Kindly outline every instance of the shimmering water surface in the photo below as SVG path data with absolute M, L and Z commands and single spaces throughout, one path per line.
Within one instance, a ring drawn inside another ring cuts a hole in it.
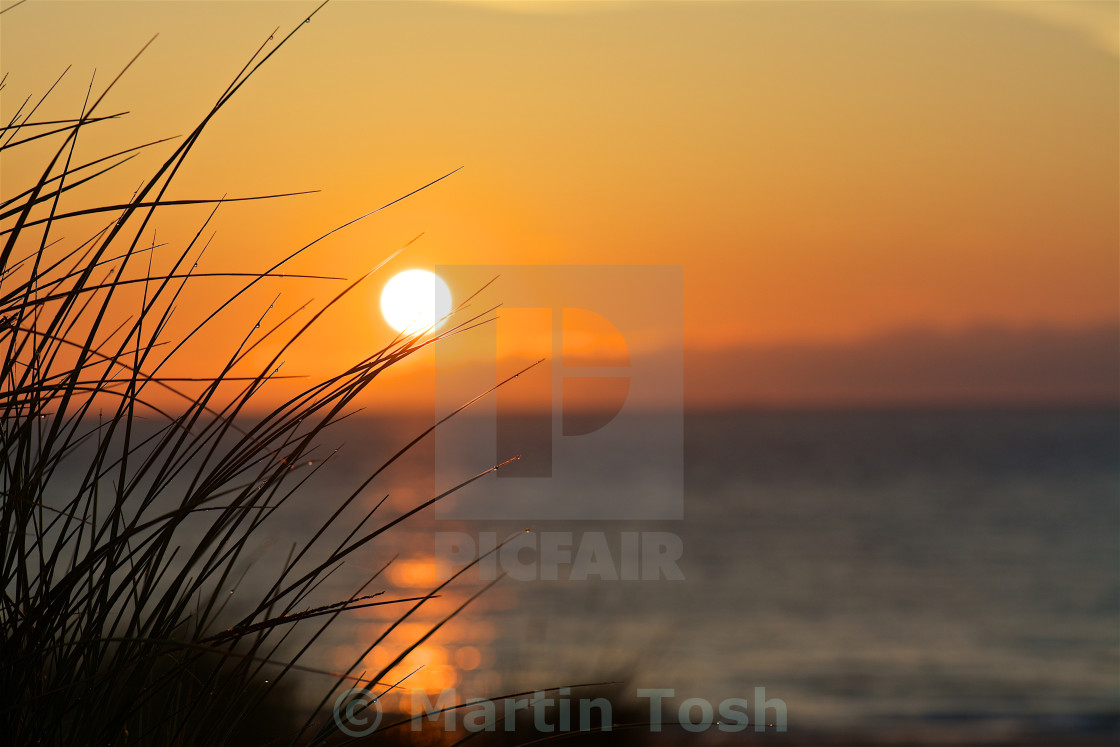
M 1119 424 L 1114 410 L 1005 410 L 998 411 L 691 413 L 685 420 L 685 520 L 678 522 L 559 522 L 443 521 L 429 508 L 369 546 L 323 590 L 323 598 L 344 593 L 395 555 L 400 557 L 372 587 L 410 596 L 430 590 L 438 573 L 432 564 L 436 532 L 507 535 L 530 526 L 538 532 L 600 533 L 615 556 L 621 555 L 622 532 L 672 532 L 683 540 L 682 581 L 569 580 L 563 565 L 556 580 L 502 580 L 396 667 L 414 688 L 454 687 L 462 697 L 482 697 L 529 688 L 622 679 L 626 688 L 672 688 L 678 699 L 752 697 L 757 685 L 787 704 L 791 728 L 874 730 L 902 722 L 1027 723 L 1060 730 L 1087 728 L 1116 715 L 1117 677 Z M 269 529 L 269 541 L 285 547 L 419 425 L 370 419 L 351 421 L 330 438 L 348 442 L 333 468 Z M 308 664 L 334 670 L 348 665 L 404 608 L 393 606 L 355 612 L 339 620 Z M 432 449 L 425 445 L 398 464 L 362 494 L 364 507 L 388 494 L 384 521 L 430 496 Z M 369 669 L 386 663 L 484 584 L 472 570 L 402 625 L 365 661 Z M 639 486 L 657 478 L 659 464 L 625 461 L 640 474 L 619 474 L 606 456 L 586 467 Z M 653 414 L 632 425 L 647 436 L 660 426 Z

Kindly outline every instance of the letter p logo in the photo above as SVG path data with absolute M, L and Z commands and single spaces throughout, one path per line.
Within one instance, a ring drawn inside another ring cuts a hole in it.
M 494 464 L 520 454 L 521 458 L 436 505 L 439 518 L 474 519 L 680 519 L 683 513 L 682 276 L 679 266 L 442 266 L 436 269 L 460 299 L 498 278 L 487 294 L 502 304 L 494 323 L 445 339 L 436 345 L 436 404 L 438 417 L 541 360 L 532 368 L 436 431 L 436 487 L 439 492 Z
M 559 438 L 587 435 L 604 427 L 619 415 L 627 400 L 630 384 L 629 352 L 623 337 L 607 319 L 591 310 L 572 308 L 503 308 L 495 325 L 497 379 L 503 380 L 517 373 L 526 363 L 526 353 L 531 352 L 534 359 L 543 361 L 515 384 L 505 386 L 496 393 L 497 454 L 520 454 L 522 458 L 498 472 L 498 479 L 520 477 L 552 478 L 554 420 L 559 418 Z

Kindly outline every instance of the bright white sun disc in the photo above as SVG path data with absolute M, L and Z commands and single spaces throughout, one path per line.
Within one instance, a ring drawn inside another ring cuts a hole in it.
M 434 273 L 424 270 L 415 269 L 398 273 L 386 283 L 381 295 L 381 311 L 387 322 L 399 332 L 416 333 L 434 326 L 451 311 L 451 293 L 446 283 Z

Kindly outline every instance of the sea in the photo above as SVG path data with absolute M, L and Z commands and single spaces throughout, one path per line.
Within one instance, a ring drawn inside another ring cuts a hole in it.
M 619 449 L 588 450 L 579 469 L 609 479 L 618 499 L 640 501 L 643 486 L 662 484 L 680 492 L 680 518 L 503 518 L 421 510 L 356 552 L 316 599 L 346 594 L 378 573 L 367 589 L 407 598 L 425 595 L 476 554 L 509 537 L 518 550 L 468 568 L 415 612 L 405 615 L 412 602 L 367 608 L 338 617 L 302 664 L 328 671 L 375 672 L 407 653 L 392 669 L 385 700 L 406 711 L 415 692 L 451 691 L 459 700 L 596 683 L 566 691 L 572 703 L 595 693 L 612 703 L 611 720 L 645 719 L 655 698 L 665 722 L 681 720 L 716 731 L 722 704 L 763 701 L 766 732 L 775 733 L 782 715 L 787 733 L 825 739 L 857 734 L 930 741 L 1019 741 L 1027 734 L 1120 736 L 1120 413 L 1113 407 L 1058 408 L 735 411 L 645 415 L 627 420 L 616 444 L 664 439 L 680 447 L 681 460 L 619 458 Z M 341 425 L 330 479 L 301 497 L 267 529 L 269 547 L 296 543 L 336 500 L 424 427 L 422 422 L 358 416 Z M 438 494 L 432 469 L 439 443 L 428 437 L 362 491 L 360 515 L 384 498 L 373 525 L 388 523 Z M 306 692 L 322 687 L 325 675 L 305 674 Z M 641 559 L 648 538 L 654 563 Z M 463 464 L 464 480 L 482 470 Z M 470 486 L 485 491 L 490 474 Z
M 827 743 L 861 742 L 1022 744 L 1037 738 L 1120 739 L 1120 412 L 1114 407 L 973 409 L 751 410 L 643 414 L 597 424 L 613 438 L 519 482 L 486 471 L 505 456 L 491 449 L 490 460 L 445 459 L 446 443 L 430 434 L 394 459 L 433 419 L 356 414 L 323 432 L 307 462 L 292 467 L 294 494 L 254 531 L 225 590 L 230 623 L 254 605 L 291 555 L 353 495 L 300 568 L 320 563 L 337 544 L 360 543 L 293 612 L 361 596 L 375 594 L 319 631 L 324 615 L 299 624 L 274 659 L 300 654 L 291 678 L 301 708 L 331 707 L 339 673 L 353 685 L 387 668 L 377 688 L 386 710 L 415 714 L 416 708 L 530 691 L 569 701 L 576 720 L 582 701 L 600 701 L 586 713 L 608 723 L 686 722 L 691 732 Z M 541 495 L 566 470 L 584 486 L 578 512 L 534 518 Z M 493 424 L 465 412 L 454 438 L 492 439 Z M 211 515 L 202 511 L 179 539 L 188 548 Z M 543 443 L 526 442 L 526 459 L 560 442 L 546 430 Z M 484 499 L 499 493 L 514 501 L 507 512 Z M 433 499 L 480 473 L 478 480 L 432 504 Z M 510 544 L 472 565 L 473 560 L 506 539 Z M 262 681 L 275 676 L 279 667 L 262 665 Z M 524 505 L 510 485 L 525 485 Z

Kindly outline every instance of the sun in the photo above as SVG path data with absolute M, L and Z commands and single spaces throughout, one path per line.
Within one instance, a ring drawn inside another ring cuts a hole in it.
M 402 272 L 391 278 L 385 285 L 381 295 L 381 311 L 388 324 L 399 332 L 410 334 L 420 332 L 436 326 L 451 310 L 451 295 L 449 287 L 440 277 L 426 270 L 414 269 Z

